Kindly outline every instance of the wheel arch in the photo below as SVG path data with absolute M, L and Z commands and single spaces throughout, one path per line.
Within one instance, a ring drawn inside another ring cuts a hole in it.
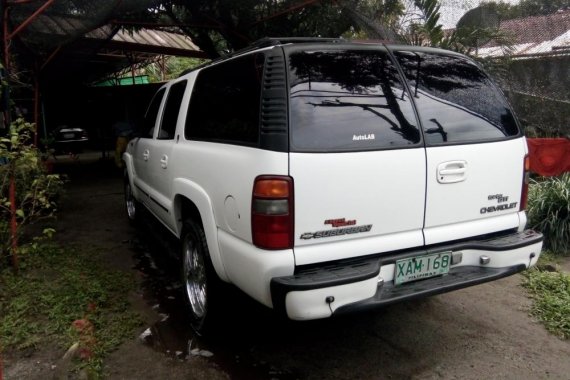
M 204 231 L 212 264 L 219 278 L 224 281 L 229 282 L 223 263 L 218 243 L 217 225 L 215 220 L 212 201 L 204 189 L 189 180 L 181 179 L 176 179 L 173 184 L 173 192 L 174 196 L 173 205 L 173 211 L 176 223 L 176 233 L 179 238 L 181 237 L 184 220 L 191 219 L 200 224 Z
M 127 173 L 131 179 L 131 181 L 134 173 L 133 160 L 131 155 L 127 152 L 124 152 L 122 156 L 122 160 L 124 163 L 124 167 Z

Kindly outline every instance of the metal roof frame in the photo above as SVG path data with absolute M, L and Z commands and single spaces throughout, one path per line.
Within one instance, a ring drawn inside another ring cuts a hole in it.
M 8 71 L 12 65 L 10 52 L 17 50 L 21 67 L 33 72 L 32 77 L 39 77 L 41 82 L 74 81 L 89 83 L 113 73 L 150 59 L 156 55 L 169 55 L 208 58 L 189 38 L 179 33 L 174 32 L 174 27 L 169 31 L 142 29 L 130 33 L 122 30 L 122 26 L 112 21 L 122 14 L 111 12 L 130 2 L 122 0 L 108 0 L 105 4 L 111 11 L 98 22 L 90 20 L 88 15 L 75 14 L 71 12 L 64 14 L 49 11 L 55 0 L 49 0 L 42 2 L 35 0 L 1 0 L 3 23 L 4 58 Z M 86 66 L 84 72 L 77 70 L 78 66 Z M 69 1 L 70 7 L 75 3 Z

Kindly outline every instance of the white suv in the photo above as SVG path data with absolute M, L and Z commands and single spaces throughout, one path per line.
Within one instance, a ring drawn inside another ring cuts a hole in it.
M 147 109 L 143 134 L 131 141 L 124 157 L 126 202 L 129 217 L 133 220 L 142 204 L 182 242 L 183 279 L 195 330 L 202 331 L 209 323 L 220 297 L 218 282 L 230 282 L 255 299 L 295 320 L 308 320 L 454 290 L 511 275 L 535 264 L 541 252 L 542 235 L 526 229 L 527 145 L 511 109 L 501 92 L 473 60 L 459 54 L 431 48 L 359 43 L 325 39 L 266 39 L 246 50 L 194 70 L 162 86 Z

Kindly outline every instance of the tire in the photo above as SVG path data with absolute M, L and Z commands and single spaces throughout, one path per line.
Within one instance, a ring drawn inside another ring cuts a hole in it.
M 125 173 L 124 180 L 124 186 L 125 208 L 130 224 L 134 224 L 138 221 L 139 215 L 141 210 L 139 202 L 135 199 L 133 194 L 128 175 Z
M 182 280 L 185 298 L 188 306 L 192 328 L 199 335 L 209 335 L 215 320 L 218 314 L 221 282 L 212 265 L 203 228 L 192 220 L 184 222 L 181 240 Z

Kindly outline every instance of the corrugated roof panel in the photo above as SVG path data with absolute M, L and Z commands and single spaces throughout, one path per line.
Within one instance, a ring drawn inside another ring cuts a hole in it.
M 190 38 L 182 34 L 173 33 L 169 33 L 168 35 L 175 40 L 176 40 L 176 42 L 180 47 L 181 48 L 195 50 L 200 50 L 197 45 L 194 44 Z
M 128 32 L 121 30 L 113 36 L 113 40 L 118 41 L 124 42 L 137 43 L 136 39 L 134 37 L 135 33 L 136 34 L 140 32 L 133 32 L 132 36 L 129 32 Z
M 184 41 L 185 37 L 170 37 L 167 32 L 142 30 L 131 35 L 123 30 L 111 41 L 110 37 L 120 27 L 113 23 L 99 27 L 110 20 L 122 19 L 128 11 L 147 9 L 150 2 L 155 0 L 99 0 L 95 1 L 75 0 L 57 0 L 57 4 L 47 8 L 32 21 L 17 37 L 29 49 L 16 51 L 26 57 L 34 55 L 45 57 L 50 56 L 49 64 L 42 68 L 45 74 L 44 78 L 54 83 L 60 80 L 76 80 L 82 83 L 89 83 L 102 76 L 140 62 L 160 54 L 187 56 L 206 56 L 189 41 L 181 46 L 177 41 Z M 14 26 L 19 25 L 35 12 L 46 1 L 18 1 L 18 5 L 10 9 L 8 21 Z M 56 47 L 57 54 L 51 55 Z
M 196 51 L 200 50 L 191 40 L 189 37 L 181 34 L 149 29 L 141 29 L 141 30 L 133 32 L 132 36 L 129 32 L 119 31 L 113 38 L 114 41 L 133 43 L 148 45 L 167 47 Z M 93 31 L 87 35 L 87 37 L 94 38 L 98 38 L 99 32 Z
M 486 47 L 478 49 L 478 55 L 482 57 L 496 57 L 505 55 L 506 51 L 505 47 L 499 46 L 494 46 L 490 47 Z M 528 43 L 526 44 L 518 44 L 512 46 L 510 51 L 512 55 L 528 54 L 525 52 L 536 44 Z
M 168 34 L 162 34 L 161 37 L 165 42 L 167 44 L 170 46 L 178 48 L 183 48 L 178 42 L 176 38 L 172 35 Z
M 556 47 L 566 47 L 570 46 L 570 30 L 567 31 L 553 40 L 553 48 Z
M 550 15 L 540 16 L 535 16 L 518 19 L 508 20 L 501 22 L 499 29 L 505 34 L 513 36 L 515 43 L 511 52 L 514 55 L 543 54 L 553 52 L 555 46 L 570 46 L 570 11 L 562 11 Z M 505 51 L 499 45 L 497 41 L 491 41 L 478 50 L 478 55 L 484 57 L 488 56 L 493 57 L 505 55 Z
M 138 38 L 141 44 L 142 43 L 143 43 L 156 46 L 165 46 L 166 44 L 162 38 L 157 34 L 155 30 L 143 30 L 138 34 Z
M 483 57 L 496 57 L 503 56 L 505 53 L 503 47 L 499 46 L 495 46 L 491 47 L 483 48 L 478 49 L 477 55 Z

